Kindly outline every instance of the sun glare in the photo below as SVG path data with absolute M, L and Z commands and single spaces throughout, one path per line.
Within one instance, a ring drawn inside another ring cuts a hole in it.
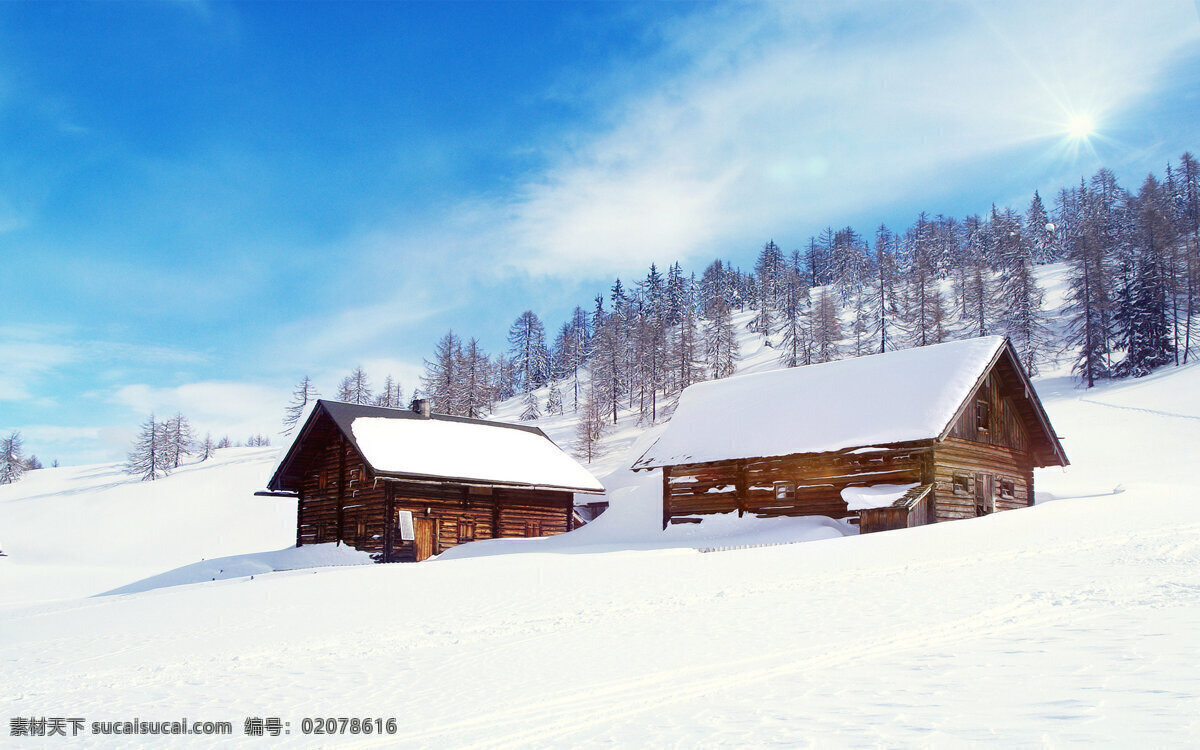
M 1094 124 L 1090 116 L 1083 114 L 1078 114 L 1071 117 L 1067 124 L 1067 132 L 1070 137 L 1077 139 L 1084 139 L 1091 135 L 1094 131 Z

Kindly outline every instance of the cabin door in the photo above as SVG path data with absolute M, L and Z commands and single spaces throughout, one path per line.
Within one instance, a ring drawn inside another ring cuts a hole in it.
M 413 518 L 415 543 L 416 561 L 421 561 L 435 555 L 435 547 L 434 543 L 437 520 L 429 518 Z
M 995 508 L 994 499 L 994 476 L 990 474 L 984 474 L 980 473 L 975 475 L 975 497 L 976 515 L 981 516 L 993 513 Z

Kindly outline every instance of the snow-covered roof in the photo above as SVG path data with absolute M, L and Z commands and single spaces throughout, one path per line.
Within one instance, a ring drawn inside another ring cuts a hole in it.
M 541 433 L 515 429 L 494 423 L 449 421 L 437 419 L 392 419 L 380 417 L 358 417 L 352 421 L 352 432 L 362 454 L 378 473 L 389 474 L 444 476 L 473 481 L 602 491 L 603 487 L 588 471 Z
M 331 424 L 355 446 L 376 475 L 399 478 L 448 480 L 471 484 L 520 486 L 599 494 L 605 490 L 594 476 L 535 427 L 436 414 L 426 417 L 409 410 L 352 404 L 321 399 L 317 404 L 268 485 L 272 489 L 294 490 L 300 480 L 296 468 L 305 462 L 301 459 L 309 433 Z
M 714 461 L 832 451 L 939 437 L 1006 342 L 1003 337 L 990 336 L 788 369 L 752 374 L 696 384 L 686 389 L 664 434 L 633 464 L 635 469 Z
M 904 496 L 910 489 L 920 486 L 918 482 L 908 484 L 880 484 L 868 486 L 855 486 L 843 488 L 840 493 L 842 498 L 846 503 L 848 511 L 857 511 L 889 507 L 893 505 Z

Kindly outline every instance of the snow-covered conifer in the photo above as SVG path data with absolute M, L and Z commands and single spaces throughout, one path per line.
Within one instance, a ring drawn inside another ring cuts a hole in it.
M 818 293 L 812 314 L 812 331 L 814 360 L 819 363 L 832 361 L 838 359 L 840 355 L 841 328 L 836 305 L 829 287 L 823 287 Z
M 562 415 L 564 410 L 562 395 L 557 380 L 551 380 L 549 388 L 549 392 L 546 405 L 546 412 L 548 416 Z
M 165 466 L 172 469 L 178 468 L 184 458 L 192 453 L 194 441 L 194 433 L 189 421 L 183 414 L 177 412 L 174 416 L 166 421 L 163 426 L 163 449 Z
M 509 352 L 519 377 L 519 386 L 524 393 L 528 393 L 544 384 L 549 374 L 549 360 L 544 327 L 541 321 L 533 311 L 527 310 L 516 319 L 510 328 L 508 334 Z
M 706 362 L 711 376 L 715 379 L 729 377 L 735 372 L 739 351 L 730 310 L 722 299 L 713 303 L 710 310 L 711 317 L 704 326 L 704 342 Z
M 169 469 L 168 456 L 166 450 L 165 423 L 158 422 L 152 413 L 142 426 L 141 431 L 128 457 L 125 469 L 126 473 L 138 476 L 144 481 L 152 481 L 167 475 Z
M 27 468 L 23 454 L 23 442 L 19 432 L 13 431 L 6 437 L 0 439 L 0 485 L 13 483 L 21 478 Z
M 607 405 L 607 397 L 590 385 L 586 390 L 576 425 L 576 438 L 574 449 L 576 455 L 589 463 L 601 455 L 601 443 L 607 423 L 606 413 Z
M 463 357 L 461 341 L 451 329 L 436 344 L 433 358 L 425 361 L 425 373 L 421 379 L 422 389 L 430 403 L 431 410 L 437 413 L 452 415 L 459 415 L 463 413 L 463 397 L 460 373 L 460 367 Z
M 205 437 L 198 450 L 201 462 L 209 460 L 214 454 L 217 447 L 212 438 L 211 432 L 207 432 Z
M 283 435 L 290 435 L 298 425 L 309 404 L 317 399 L 319 395 L 310 378 L 306 374 L 294 390 L 290 401 L 285 410 L 285 415 L 283 421 Z
M 338 393 L 338 399 L 344 402 L 365 405 L 370 404 L 372 400 L 372 393 L 367 376 L 362 367 L 358 366 L 350 374 L 340 382 Z

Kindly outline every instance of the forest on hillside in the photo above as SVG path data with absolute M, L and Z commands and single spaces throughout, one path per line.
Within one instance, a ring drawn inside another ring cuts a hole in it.
M 1101 378 L 1139 377 L 1165 365 L 1183 363 L 1195 352 L 1200 278 L 1200 166 L 1188 152 L 1161 175 L 1148 174 L 1136 191 L 1127 190 L 1107 168 L 1058 191 L 1049 208 L 1036 191 L 1024 211 L 998 207 L 960 219 L 923 213 L 903 232 L 881 225 L 866 235 L 851 227 L 825 230 L 802 247 L 786 251 L 768 240 L 750 271 L 716 258 L 697 275 L 672 262 L 664 272 L 653 263 L 644 277 L 629 285 L 617 279 L 608 292 L 577 308 L 551 337 L 535 312 L 527 309 L 510 326 L 507 351 L 489 356 L 478 340 L 449 331 L 438 341 L 414 396 L 429 398 L 436 413 L 484 417 L 498 401 L 522 395 L 524 420 L 575 409 L 587 418 L 617 421 L 621 408 L 634 409 L 642 420 L 655 421 L 666 403 L 693 382 L 733 375 L 739 356 L 732 314 L 752 310 L 749 326 L 777 350 L 781 366 L 791 367 L 993 333 L 1010 336 L 1031 376 L 1049 357 L 1071 351 L 1075 371 L 1088 388 Z M 1048 325 L 1034 266 L 1063 261 L 1069 270 L 1068 326 L 1055 330 Z M 377 395 L 360 367 L 343 381 L 336 397 L 350 402 L 406 406 L 403 389 L 389 376 Z M 294 415 L 315 395 L 307 378 L 296 391 Z

